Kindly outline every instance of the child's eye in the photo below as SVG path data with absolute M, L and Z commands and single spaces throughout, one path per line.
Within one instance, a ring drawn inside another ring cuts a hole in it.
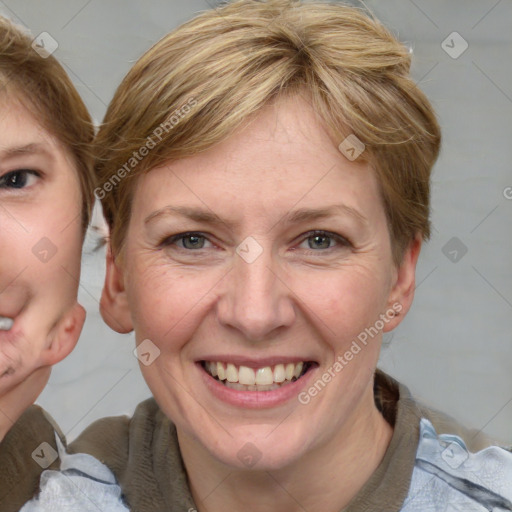
M 40 174 L 36 171 L 28 169 L 18 169 L 20 170 L 11 171 L 0 177 L 0 188 L 7 189 L 22 189 L 31 185 L 36 181 Z

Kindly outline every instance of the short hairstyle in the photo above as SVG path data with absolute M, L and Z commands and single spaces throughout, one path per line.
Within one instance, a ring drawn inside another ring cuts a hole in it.
M 82 203 L 82 222 L 84 234 L 88 225 L 94 202 L 94 179 L 92 145 L 94 137 L 94 126 L 86 107 L 65 71 L 56 59 L 50 55 L 41 56 L 32 46 L 32 39 L 24 29 L 15 25 L 9 20 L 0 16 L 0 93 L 19 100 L 31 113 L 45 129 L 55 137 L 69 153 L 75 165 L 81 189 Z
M 430 235 L 430 172 L 440 149 L 440 129 L 430 103 L 409 75 L 411 54 L 379 21 L 360 9 L 339 4 L 301 2 L 294 0 L 238 0 L 200 14 L 163 38 L 138 60 L 117 89 L 96 139 L 96 171 L 99 185 L 95 193 L 101 199 L 105 216 L 110 228 L 114 255 L 122 249 L 137 177 L 167 160 L 175 160 L 196 154 L 229 137 L 241 123 L 268 103 L 285 95 L 304 92 L 338 144 L 354 134 L 366 147 L 358 160 L 369 164 L 377 176 L 388 222 L 395 264 L 399 264 L 405 248 L 418 233 L 426 240 Z

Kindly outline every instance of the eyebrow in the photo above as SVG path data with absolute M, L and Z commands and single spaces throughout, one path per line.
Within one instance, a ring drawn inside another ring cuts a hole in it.
M 19 146 L 14 146 L 3 149 L 0 149 L 0 158 L 4 159 L 13 158 L 18 156 L 38 154 L 51 157 L 51 152 L 43 144 L 37 143 L 31 143 Z
M 327 208 L 315 209 L 303 208 L 296 210 L 290 212 L 283 217 L 282 221 L 287 224 L 292 224 L 328 218 L 342 214 L 347 214 L 359 223 L 366 226 L 368 222 L 367 218 L 357 210 L 346 205 L 333 205 Z M 225 225 L 232 230 L 238 223 L 223 220 L 213 213 L 204 209 L 182 206 L 174 206 L 168 205 L 148 215 L 144 221 L 146 225 L 158 218 L 169 216 L 181 216 L 197 222 L 212 225 Z
M 339 215 L 341 214 L 345 214 L 353 218 L 361 224 L 366 225 L 368 224 L 368 220 L 364 215 L 354 208 L 343 204 L 337 204 L 326 208 L 316 209 L 312 209 L 302 208 L 289 213 L 284 220 L 287 223 L 297 223 L 314 220 L 317 220 Z
M 149 214 L 144 220 L 144 224 L 146 225 L 161 217 L 174 216 L 181 216 L 200 223 L 204 223 L 212 225 L 217 225 L 224 224 L 231 228 L 234 224 L 222 221 L 219 217 L 211 212 L 198 208 L 182 206 L 174 206 L 168 205 Z

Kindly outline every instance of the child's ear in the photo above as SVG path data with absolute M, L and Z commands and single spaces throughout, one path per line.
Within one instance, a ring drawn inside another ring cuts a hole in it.
M 418 233 L 409 244 L 404 252 L 402 261 L 400 265 L 396 270 L 396 275 L 394 283 L 388 299 L 388 311 L 394 313 L 391 318 L 385 325 L 383 332 L 390 331 L 399 325 L 409 310 L 413 301 L 415 289 L 415 275 L 416 267 L 422 244 L 422 237 Z
M 104 285 L 100 302 L 100 312 L 104 321 L 115 331 L 121 333 L 130 333 L 133 329 L 133 325 L 124 284 L 124 280 L 122 267 L 115 262 L 110 245 L 107 247 L 106 262 L 106 273 Z
M 69 355 L 76 345 L 84 324 L 86 315 L 85 309 L 79 304 L 75 303 L 73 307 L 62 317 L 52 330 L 49 336 L 50 343 L 42 352 L 40 358 L 43 366 L 51 366 L 59 362 Z

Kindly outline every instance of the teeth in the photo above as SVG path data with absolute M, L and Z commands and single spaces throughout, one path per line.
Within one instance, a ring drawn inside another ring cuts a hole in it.
M 294 371 L 293 376 L 296 378 L 298 378 L 302 372 L 303 368 L 303 364 L 301 361 L 300 363 L 296 365 Z
M 253 369 L 245 366 L 240 366 L 238 374 L 238 381 L 240 384 L 247 385 L 252 385 L 256 384 L 256 378 L 255 373 Z
M 226 376 L 223 364 L 219 362 L 217 362 L 217 375 L 220 381 L 221 380 L 226 380 Z
M 10 318 L 0 316 L 0 330 L 2 330 L 7 331 L 11 329 L 14 323 L 14 320 Z
M 283 364 L 279 364 L 275 366 L 274 371 L 273 378 L 274 382 L 278 383 L 282 383 L 286 380 L 285 369 Z
M 233 389 L 255 391 L 268 391 L 279 388 L 281 384 L 286 384 L 300 377 L 304 369 L 304 362 L 283 364 L 276 364 L 273 369 L 269 366 L 255 369 L 245 366 L 238 367 L 231 363 L 213 362 L 209 361 L 204 364 L 205 370 L 211 375 L 224 383 L 228 387 Z
M 262 368 L 259 368 L 256 373 L 256 384 L 264 386 L 265 385 L 271 385 L 273 382 L 273 373 L 270 367 L 266 367 Z
M 281 387 L 279 384 L 275 384 L 262 386 L 258 386 L 254 385 L 250 386 L 243 385 L 239 383 L 232 383 L 225 381 L 225 386 L 235 390 L 246 391 L 271 391 L 275 389 L 279 389 Z
M 286 365 L 285 370 L 285 376 L 286 380 L 291 380 L 294 374 L 295 366 L 293 363 L 290 363 Z
M 226 378 L 229 382 L 234 383 L 238 382 L 238 373 L 236 368 L 233 364 L 229 363 L 230 364 L 227 364 L 226 374 Z

